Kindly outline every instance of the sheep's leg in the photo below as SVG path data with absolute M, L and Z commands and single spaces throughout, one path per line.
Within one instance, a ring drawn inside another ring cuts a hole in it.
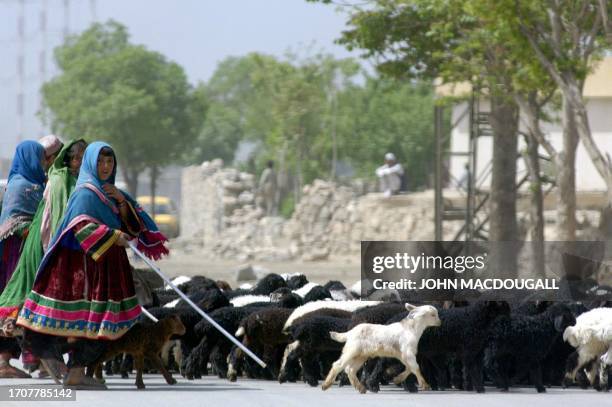
M 210 355 L 209 345 L 206 336 L 201 341 L 189 354 L 185 361 L 185 369 L 184 369 L 187 380 L 193 380 L 201 371 L 207 372 L 207 366 Z
M 211 353 L 211 363 L 215 368 L 216 371 L 219 378 L 223 378 L 227 377 L 227 368 L 228 370 L 227 361 L 227 357 L 230 353 L 231 345 L 227 345 L 224 343 L 218 343 L 215 347 Z
M 313 387 L 317 386 L 320 375 L 319 361 L 318 360 L 317 354 L 309 350 L 304 350 L 301 357 L 299 358 L 302 369 L 304 381 L 308 384 Z
M 97 380 L 103 383 L 104 381 L 102 371 L 102 366 L 101 364 L 97 364 L 94 371 L 93 372 Z
M 482 393 L 485 391 L 484 387 L 481 360 L 477 356 L 472 358 L 464 358 L 464 364 L 465 368 L 468 373 L 468 377 L 471 381 L 474 388 L 478 393 Z M 541 381 L 541 370 L 540 372 L 540 383 Z
M 149 352 L 146 356 L 159 370 L 161 372 L 167 383 L 167 384 L 172 385 L 176 384 L 177 382 L 167 370 L 164 365 L 162 360 L 157 354 L 153 352 Z
M 600 379 L 599 384 L 600 386 L 600 390 L 605 392 L 609 391 L 609 375 L 610 365 L 607 365 L 602 363 L 600 367 L 599 377 Z
M 130 355 L 126 353 L 125 352 L 122 356 L 120 367 L 120 371 L 122 379 L 123 378 L 128 378 L 129 376 L 129 371 L 131 371 L 130 362 Z
M 144 355 L 134 355 L 134 364 L 137 371 L 136 377 L 135 384 L 138 389 L 144 389 L 145 387 L 143 380 L 144 359 Z
M 234 383 L 237 379 L 238 373 L 241 368 L 243 355 L 242 350 L 238 347 L 234 346 L 231 351 L 229 356 L 229 360 L 227 372 L 227 379 Z M 243 344 L 245 342 L 243 339 Z
M 575 382 L 577 372 L 587 364 L 592 358 L 584 352 L 577 351 L 578 357 L 575 365 L 571 372 L 567 369 L 568 371 L 565 376 L 568 381 Z M 568 358 L 568 364 L 573 361 L 573 357 Z
M 596 383 L 596 379 L 598 378 L 598 371 L 600 371 L 600 362 L 599 358 L 595 358 L 594 362 L 592 363 L 590 368 L 587 372 L 587 377 L 591 386 L 593 386 L 596 390 L 600 390 L 600 387 L 601 383 Z
M 172 340 L 164 343 L 162 347 L 161 354 L 161 359 L 164 366 L 169 366 L 170 356 L 170 351 L 173 345 L 174 345 L 174 341 Z
M 376 364 L 370 373 L 366 380 L 366 385 L 368 390 L 375 393 L 380 390 L 380 383 L 384 374 L 384 371 L 386 363 L 386 358 L 377 358 Z
M 352 357 L 348 356 L 349 355 L 342 354 L 340 358 L 335 362 L 333 364 L 322 386 L 322 390 L 327 390 L 332 385 L 336 378 L 339 373 L 344 370 L 346 366 L 350 363 Z
M 546 388 L 543 386 L 542 377 L 542 371 L 540 363 L 535 363 L 537 364 L 532 365 L 529 370 L 530 379 L 534 385 L 538 393 L 541 393 L 546 392 Z
M 104 363 L 104 372 L 106 376 L 110 376 L 114 375 L 112 367 L 113 363 L 113 359 L 109 360 Z
M 406 369 L 401 373 L 393 379 L 394 383 L 399 384 L 403 382 L 413 372 L 417 378 L 420 390 L 429 390 L 430 386 L 422 375 L 418 364 L 415 355 L 409 354 L 403 354 L 401 360 L 404 365 L 405 365 Z
M 301 353 L 300 341 L 295 341 L 287 346 L 285 349 L 281 366 L 278 379 L 279 383 L 283 383 L 287 381 L 294 382 L 298 379 L 291 374 L 297 367 L 299 357 Z
M 366 393 L 366 387 L 362 384 L 357 376 L 357 373 L 363 364 L 366 362 L 367 358 L 355 358 L 351 360 L 351 361 L 345 369 L 345 371 L 347 374 L 350 382 L 352 386 L 356 389 L 362 394 Z
M 274 346 L 270 345 L 263 345 L 262 356 L 263 360 L 267 363 L 268 367 L 267 369 L 263 369 L 260 374 L 261 377 L 266 380 L 272 380 L 273 378 L 278 376 L 278 366 L 276 362 L 275 357 L 276 350 Z
M 609 371 L 608 373 L 609 367 L 611 365 L 607 365 L 607 364 L 603 362 L 600 364 L 599 371 L 599 382 L 600 390 L 603 391 L 608 391 L 608 377 Z

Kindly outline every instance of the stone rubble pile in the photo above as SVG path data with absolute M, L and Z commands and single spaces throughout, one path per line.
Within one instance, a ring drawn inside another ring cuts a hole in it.
M 189 251 L 205 249 L 217 256 L 243 261 L 252 260 L 266 260 L 271 261 L 296 259 L 305 261 L 324 260 L 330 256 L 360 253 L 360 240 L 415 240 L 433 239 L 433 211 L 431 205 L 431 192 L 397 196 L 387 199 L 378 194 L 359 195 L 363 188 L 343 186 L 319 179 L 304 187 L 301 198 L 291 218 L 287 220 L 280 217 L 264 217 L 262 209 L 255 204 L 255 179 L 253 175 L 229 168 L 224 168 L 221 159 L 184 169 L 183 182 L 184 199 L 181 214 L 181 231 L 180 244 Z
M 339 185 L 329 181 L 317 180 L 303 188 L 302 195 L 290 219 L 264 216 L 263 210 L 256 204 L 256 181 L 253 175 L 230 168 L 224 168 L 222 160 L 215 160 L 183 170 L 183 194 L 181 216 L 181 236 L 174 246 L 193 252 L 205 250 L 215 256 L 246 262 L 251 260 L 270 261 L 300 260 L 305 261 L 325 260 L 331 256 L 359 254 L 362 240 L 434 240 L 434 192 L 430 190 L 399 195 L 385 198 L 379 193 L 364 193 L 358 188 Z M 599 211 L 577 210 L 578 239 L 586 238 L 599 223 Z M 463 225 L 463 219 L 443 221 L 443 236 L 444 240 L 452 240 Z M 545 211 L 545 231 L 547 240 L 555 240 L 555 211 Z M 523 238 L 528 239 L 529 221 L 527 213 L 519 213 L 519 223 Z

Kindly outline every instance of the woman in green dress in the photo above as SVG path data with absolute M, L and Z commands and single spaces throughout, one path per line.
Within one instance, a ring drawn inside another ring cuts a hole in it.
M 21 333 L 15 330 L 18 313 L 33 285 L 37 270 L 48 245 L 50 238 L 62 219 L 68 199 L 75 187 L 84 151 L 87 145 L 84 140 L 76 140 L 64 146 L 55 160 L 48 174 L 48 181 L 41 201 L 32 221 L 22 252 L 15 270 L 9 281 L 0 296 L 0 335 L 10 337 Z M 25 367 L 35 368 L 38 363 L 37 359 L 26 353 L 22 356 Z

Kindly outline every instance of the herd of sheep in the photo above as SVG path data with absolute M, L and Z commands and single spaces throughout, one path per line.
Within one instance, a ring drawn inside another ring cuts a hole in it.
M 504 301 L 489 301 L 418 305 L 397 302 L 359 301 L 359 293 L 334 280 L 322 285 L 307 282 L 306 276 L 269 274 L 252 286 L 232 290 L 227 283 L 200 276 L 175 280 L 179 288 L 218 323 L 267 363 L 263 369 L 168 288 L 155 290 L 149 298 L 148 311 L 163 323 L 165 319 L 180 317 L 180 330 L 163 332 L 162 373 L 173 368 L 190 381 L 211 374 L 234 381 L 243 377 L 290 382 L 302 381 L 316 387 L 322 379 L 323 391 L 335 383 L 352 385 L 360 392 L 377 392 L 385 385 L 401 385 L 408 391 L 458 389 L 485 392 L 485 384 L 506 392 L 513 386 L 532 386 L 539 392 L 545 392 L 547 386 L 577 386 L 609 390 L 608 374 L 612 367 L 612 303 L 591 304 L 558 302 L 509 303 Z M 130 369 L 130 357 L 124 356 L 107 361 L 105 371 L 109 374 L 121 372 L 125 376 Z M 153 324 L 143 316 L 142 326 Z

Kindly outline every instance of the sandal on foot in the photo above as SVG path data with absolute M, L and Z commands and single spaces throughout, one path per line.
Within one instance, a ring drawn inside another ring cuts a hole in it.
M 107 386 L 90 377 L 84 376 L 79 383 L 73 384 L 68 384 L 64 381 L 63 387 L 78 390 L 108 390 Z
M 60 362 L 53 359 L 40 359 L 41 369 L 41 373 L 39 374 L 39 378 L 43 377 L 44 372 L 45 373 L 54 380 L 56 384 L 62 384 L 61 377 L 61 373 Z
M 30 377 L 32 376 L 25 372 L 10 365 L 8 365 L 0 367 L 0 378 L 6 379 L 7 378 L 20 378 L 18 379 L 27 378 L 32 378 Z

